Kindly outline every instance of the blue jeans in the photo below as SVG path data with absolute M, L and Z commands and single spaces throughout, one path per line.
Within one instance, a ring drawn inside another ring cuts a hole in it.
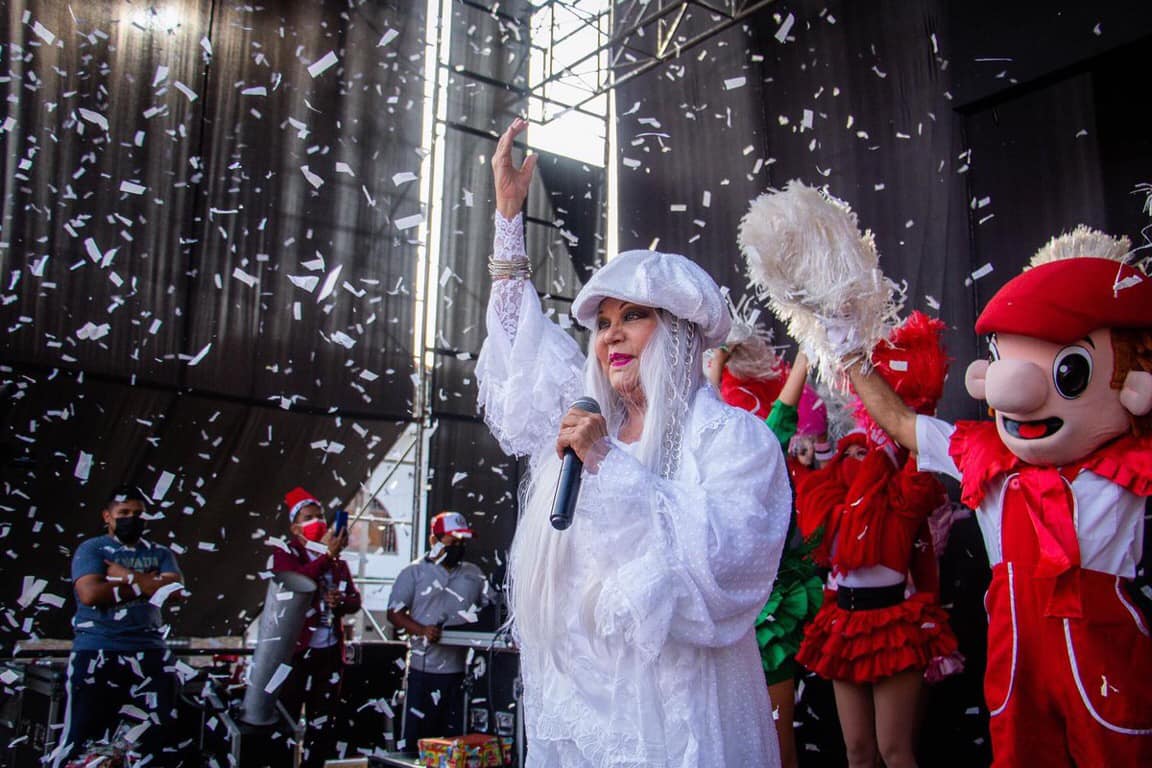
M 60 746 L 54 758 L 54 766 L 60 766 L 83 750 L 88 743 L 105 742 L 111 739 L 121 721 L 120 709 L 125 705 L 133 705 L 154 718 L 143 731 L 133 750 L 142 756 L 151 756 L 148 766 L 167 766 L 176 764 L 175 754 L 164 752 L 164 733 L 175 718 L 176 678 L 173 669 L 174 659 L 166 648 L 141 651 L 74 651 L 69 658 L 67 685 L 68 698 Z M 129 717 L 125 721 L 130 728 L 141 720 Z

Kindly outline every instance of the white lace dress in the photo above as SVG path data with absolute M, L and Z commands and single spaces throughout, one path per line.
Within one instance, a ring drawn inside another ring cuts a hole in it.
M 779 766 L 777 742 L 753 624 L 770 593 L 788 528 L 791 494 L 779 445 L 768 428 L 749 413 L 723 404 L 710 387 L 697 391 L 688 415 L 678 472 L 672 480 L 659 477 L 634 458 L 627 447 L 615 441 L 595 474 L 586 473 L 569 535 L 573 549 L 565 581 L 564 630 L 559 648 L 521 647 L 529 766 L 541 768 L 754 768 Z M 488 336 L 476 368 L 487 425 L 509 454 L 533 456 L 533 465 L 553 450 L 558 424 L 569 403 L 580 395 L 584 357 L 575 341 L 544 315 L 534 289 L 523 279 L 494 282 L 487 315 Z M 497 214 L 496 258 L 515 258 L 524 254 L 520 219 L 508 222 Z

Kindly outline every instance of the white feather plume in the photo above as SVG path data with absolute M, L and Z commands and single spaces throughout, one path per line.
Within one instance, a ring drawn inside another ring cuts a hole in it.
M 770 308 L 787 325 L 789 334 L 807 351 L 822 381 L 843 387 L 841 371 L 848 362 L 865 357 L 878 341 L 885 338 L 897 318 L 902 298 L 895 284 L 884 276 L 878 265 L 878 256 L 871 232 L 860 233 L 857 218 L 845 202 L 794 179 L 783 190 L 765 193 L 752 202 L 739 227 L 739 243 L 746 260 L 751 284 L 769 301 Z
M 1050 262 L 1073 258 L 1090 257 L 1102 258 L 1124 263 L 1131 252 L 1131 240 L 1125 236 L 1116 238 L 1082 224 L 1071 231 L 1053 238 L 1036 252 L 1029 264 L 1029 268 L 1036 267 Z

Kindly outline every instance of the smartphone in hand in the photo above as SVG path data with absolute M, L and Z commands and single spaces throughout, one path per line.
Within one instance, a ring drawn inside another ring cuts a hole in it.
M 341 509 L 336 511 L 333 524 L 333 535 L 336 536 L 340 535 L 347 528 L 348 518 L 348 514 L 346 510 Z

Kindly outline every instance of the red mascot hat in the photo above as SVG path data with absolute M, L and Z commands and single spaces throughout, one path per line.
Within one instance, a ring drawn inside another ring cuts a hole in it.
M 1121 261 L 1127 254 L 1129 243 L 1126 238 L 1115 239 L 1081 226 L 1072 232 L 1055 239 L 1042 249 L 1033 260 L 1034 266 L 1008 282 L 993 296 L 976 322 L 978 334 L 1005 333 L 1023 335 L 1058 344 L 1070 344 L 1101 328 L 1144 328 L 1152 326 L 1152 280 L 1142 271 Z

